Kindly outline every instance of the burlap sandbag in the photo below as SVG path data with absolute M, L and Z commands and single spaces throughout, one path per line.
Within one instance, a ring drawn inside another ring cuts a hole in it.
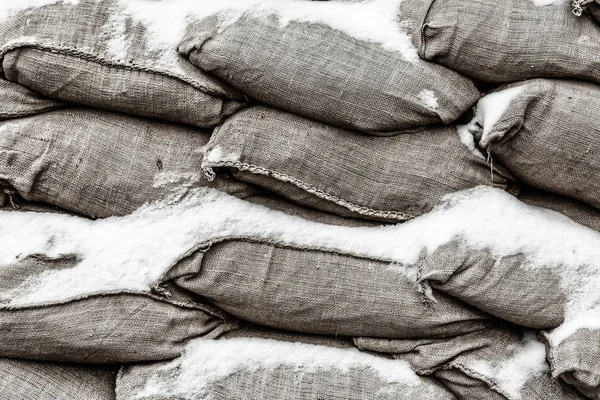
M 36 116 L 0 122 L 0 180 L 4 180 L 11 184 L 21 196 L 27 200 L 44 202 L 91 217 L 103 217 L 128 214 L 147 202 L 160 197 L 164 190 L 156 186 L 157 180 L 176 181 L 182 177 L 195 178 L 195 185 L 209 185 L 243 197 L 258 191 L 250 186 L 225 177 L 210 184 L 201 175 L 202 148 L 210 138 L 208 133 L 183 126 L 97 110 L 77 108 L 50 112 Z
M 441 337 L 479 329 L 490 322 L 486 315 L 440 292 L 433 291 L 437 303 L 431 303 L 412 277 L 386 262 L 324 251 L 281 246 L 276 244 L 244 241 L 227 241 L 215 244 L 204 252 L 200 251 L 171 272 L 176 284 L 192 292 L 200 294 L 222 309 L 242 319 L 277 328 L 313 333 L 356 336 L 363 335 L 382 337 Z
M 463 189 L 486 184 L 506 188 L 508 180 L 495 171 L 491 172 L 482 154 L 476 154 L 461 143 L 461 138 L 454 127 L 424 128 L 393 137 L 377 138 L 333 127 L 288 113 L 265 107 L 253 107 L 237 113 L 216 129 L 207 146 L 207 155 L 201 165 L 210 173 L 212 168 L 226 167 L 231 169 L 236 177 L 276 192 L 298 203 L 341 215 L 391 221 L 403 221 L 431 210 L 444 195 Z
M 462 1 L 458 0 L 428 0 L 429 8 L 422 16 L 422 33 L 419 45 L 419 54 L 423 59 L 443 65 L 471 78 L 487 82 L 511 82 L 531 78 L 572 78 L 600 82 L 600 28 L 591 18 L 577 18 L 572 12 L 570 1 L 543 2 L 547 5 L 537 5 L 535 0 L 508 0 L 500 2 L 493 0 Z M 421 0 L 409 0 L 406 6 L 414 5 Z
M 393 340 L 366 338 L 356 338 L 355 343 L 359 349 L 391 354 L 397 359 L 408 361 L 418 374 L 435 376 L 451 391 L 460 398 L 471 399 L 497 399 L 520 400 L 551 399 L 583 399 L 574 388 L 552 379 L 548 363 L 544 344 L 537 340 L 534 332 L 523 333 L 520 329 L 504 326 L 496 326 L 455 338 L 423 340 Z
M 395 135 L 398 130 L 432 124 L 453 122 L 478 99 L 479 93 L 471 81 L 448 69 L 419 59 L 405 26 L 411 23 L 412 13 L 401 13 L 399 2 L 307 2 L 301 6 L 289 1 L 273 2 L 270 10 L 260 10 L 260 17 L 249 11 L 234 21 L 229 18 L 210 17 L 191 25 L 179 49 L 195 65 L 227 82 L 259 101 L 305 117 L 348 129 L 354 129 L 380 136 Z M 294 16 L 287 17 L 286 7 L 305 7 L 317 21 L 297 21 Z M 335 13 L 332 24 L 350 26 L 352 33 L 319 21 L 323 14 Z M 375 42 L 378 38 L 361 39 L 360 35 L 377 33 L 387 29 L 392 30 L 383 35 L 384 44 Z M 371 17 L 359 14 L 348 15 L 358 8 L 364 8 Z M 382 14 L 383 23 L 371 14 Z
M 137 399 L 141 400 L 170 398 L 185 399 L 230 399 L 271 400 L 286 399 L 293 400 L 316 399 L 330 400 L 337 399 L 449 399 L 455 399 L 436 379 L 418 377 L 405 362 L 359 352 L 346 341 L 333 338 L 315 338 L 282 332 L 270 331 L 236 331 L 218 340 L 200 340 L 190 343 L 183 356 L 168 363 L 141 364 L 122 367 L 117 380 L 117 400 Z
M 64 102 L 46 98 L 23 86 L 0 79 L 0 120 L 6 119 L 23 117 L 33 115 L 60 108 L 64 108 L 68 105 Z
M 213 127 L 224 117 L 241 108 L 245 100 L 239 92 L 202 72 L 177 55 L 176 42 L 171 45 L 165 43 L 173 34 L 170 26 L 160 26 L 164 31 L 157 31 L 143 23 L 144 16 L 131 13 L 118 0 L 82 0 L 75 2 L 59 2 L 41 7 L 13 4 L 4 12 L 0 21 L 0 74 L 10 81 L 19 83 L 48 97 L 96 107 L 204 127 Z M 171 6 L 163 1 L 166 14 Z
M 58 399 L 65 400 L 115 400 L 115 385 L 116 371 L 112 368 L 93 366 L 26 361 L 7 359 L 0 359 L 0 400 L 54 400 Z
M 495 161 L 502 164 L 521 180 L 535 187 L 581 200 L 600 209 L 600 182 L 593 178 L 600 175 L 600 121 L 597 117 L 600 106 L 600 85 L 580 81 L 536 79 L 510 85 L 491 94 L 479 101 L 475 118 L 469 125 L 469 129 L 476 138 L 480 147 L 487 149 Z

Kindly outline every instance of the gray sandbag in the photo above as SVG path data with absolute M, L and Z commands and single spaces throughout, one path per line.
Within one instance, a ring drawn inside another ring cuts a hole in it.
M 139 364 L 122 367 L 117 378 L 117 400 L 170 398 L 185 399 L 228 399 L 271 400 L 286 399 L 293 400 L 316 399 L 397 399 L 455 399 L 439 382 L 432 378 L 416 376 L 405 361 L 395 360 L 360 352 L 349 343 L 335 338 L 315 338 L 282 332 L 270 331 L 240 330 L 216 340 L 197 340 L 190 343 L 181 357 L 168 363 Z
M 33 115 L 60 108 L 64 108 L 68 105 L 64 102 L 46 98 L 23 86 L 0 79 L 0 120 L 6 119 L 23 117 Z
M 214 75 L 261 102 L 305 117 L 348 129 L 358 130 L 380 136 L 394 135 L 399 130 L 425 125 L 453 122 L 479 98 L 479 92 L 469 80 L 446 68 L 420 59 L 412 42 L 413 10 L 401 10 L 400 1 L 347 2 L 343 1 L 314 2 L 306 1 L 301 5 L 292 1 L 280 1 L 261 6 L 250 3 L 245 11 L 223 17 L 211 16 L 192 23 L 179 47 L 180 52 L 201 69 Z
M 0 17 L 0 74 L 10 81 L 21 84 L 45 96 L 109 110 L 162 119 L 206 128 L 218 124 L 222 118 L 243 107 L 245 99 L 238 91 L 199 70 L 177 54 L 177 34 L 172 31 L 177 21 L 171 20 L 171 26 L 164 26 L 158 31 L 144 23 L 144 13 L 133 12 L 120 0 L 82 0 L 77 2 L 59 1 L 41 6 L 12 4 Z M 171 6 L 163 1 L 164 14 Z M 152 15 L 148 8 L 145 16 Z
M 597 116 L 600 108 L 600 85 L 579 81 L 534 79 L 509 85 L 485 97 L 478 103 L 476 115 L 467 128 L 476 139 L 480 147 L 487 150 L 494 160 L 503 165 L 522 181 L 537 188 L 581 200 L 600 209 L 600 182 L 596 179 L 600 174 L 600 120 Z
M 46 202 L 90 217 L 104 217 L 129 214 L 146 202 L 159 198 L 164 191 L 160 186 L 160 181 L 176 181 L 182 177 L 195 178 L 195 185 L 209 185 L 243 197 L 258 191 L 249 185 L 232 180 L 225 176 L 211 184 L 201 175 L 202 149 L 209 139 L 209 134 L 190 127 L 92 109 L 73 108 L 49 112 L 41 115 L 0 122 L 0 179 L 10 183 L 25 200 Z
M 422 16 L 422 33 L 418 45 L 420 58 L 443 65 L 471 78 L 486 82 L 511 82 L 532 78 L 574 78 L 600 83 L 600 27 L 591 18 L 579 18 L 572 13 L 572 7 L 569 1 L 543 2 L 532 0 L 508 0 L 500 2 L 493 0 L 478 0 L 465 2 L 460 0 L 427 0 L 430 6 Z M 405 7 L 420 6 L 421 0 L 409 0 Z
M 402 272 L 403 267 L 380 261 L 320 250 L 249 241 L 226 241 L 213 244 L 210 248 L 194 255 L 185 264 L 186 268 L 176 267 L 171 273 L 177 285 L 202 296 L 220 308 L 242 319 L 277 328 L 310 333 L 345 335 L 368 335 L 380 337 L 442 337 L 480 329 L 489 324 L 489 317 L 438 291 L 433 291 L 431 295 L 436 298 L 437 304 L 430 303 L 423 289 L 416 284 L 415 278 Z
M 538 399 L 583 399 L 574 388 L 552 379 L 544 344 L 537 339 L 535 332 L 507 326 L 495 326 L 476 332 L 452 338 L 423 340 L 396 340 L 365 338 L 355 338 L 355 344 L 362 350 L 375 351 L 391 355 L 397 359 L 408 361 L 412 367 L 418 374 L 435 377 L 460 398 L 481 399 L 533 400 Z
M 38 362 L 8 359 L 0 359 L 0 400 L 54 400 L 58 399 L 65 400 L 115 400 L 115 386 L 116 372 L 114 368 L 106 367 L 56 363 Z
M 484 156 L 469 148 L 461 142 L 461 138 L 454 127 L 422 128 L 393 137 L 377 138 L 331 126 L 271 108 L 257 106 L 239 112 L 227 120 L 214 131 L 208 144 L 202 166 L 211 178 L 213 168 L 229 168 L 236 178 L 264 187 L 298 203 L 340 215 L 387 221 L 404 221 L 430 211 L 446 194 L 480 185 L 491 185 L 507 188 L 509 180 L 496 170 L 491 171 Z

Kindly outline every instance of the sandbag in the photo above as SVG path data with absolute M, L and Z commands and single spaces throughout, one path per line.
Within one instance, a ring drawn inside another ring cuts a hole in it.
M 453 122 L 479 98 L 479 92 L 469 80 L 446 68 L 419 59 L 412 41 L 413 10 L 401 10 L 400 1 L 377 0 L 365 2 L 331 1 L 327 2 L 287 1 L 252 2 L 240 10 L 238 4 L 234 12 L 222 11 L 226 15 L 208 16 L 191 24 L 178 50 L 200 69 L 215 75 L 260 102 L 312 119 L 336 126 L 370 133 L 379 136 L 395 135 L 397 131 L 418 126 Z
M 421 375 L 434 376 L 460 398 L 524 400 L 543 399 L 583 399 L 574 388 L 552 379 L 549 365 L 546 359 L 546 350 L 544 344 L 537 339 L 534 331 L 522 332 L 522 329 L 509 326 L 494 326 L 480 331 L 452 338 L 423 340 L 396 340 L 365 338 L 356 338 L 355 342 L 359 349 L 379 352 L 393 355 L 396 359 L 408 361 L 413 369 Z
M 163 26 L 157 31 L 143 22 L 151 9 L 131 11 L 126 3 L 119 0 L 48 1 L 34 7 L 30 3 L 12 4 L 0 15 L 0 74 L 10 81 L 20 84 L 48 97 L 100 108 L 198 126 L 204 128 L 218 124 L 222 118 L 243 107 L 245 99 L 238 91 L 197 69 L 177 54 L 177 32 L 176 21 L 171 21 L 171 26 Z M 168 2 L 160 2 L 163 16 L 173 9 Z
M 600 28 L 591 18 L 579 18 L 574 15 L 569 1 L 559 1 L 511 0 L 499 2 L 495 0 L 462 1 L 458 0 L 428 0 L 430 6 L 422 16 L 422 34 L 418 44 L 420 58 L 446 66 L 468 77 L 486 82 L 511 82 L 532 78 L 573 78 L 600 83 Z M 420 3 L 420 0 L 409 0 L 407 7 Z
M 116 372 L 114 368 L 82 365 L 39 362 L 5 359 L 0 359 L 0 400 L 54 400 L 58 399 L 71 400 L 115 400 L 115 386 Z
M 161 184 L 193 178 L 195 185 L 209 185 L 243 197 L 258 192 L 249 185 L 232 180 L 225 176 L 211 184 L 203 178 L 201 171 L 202 149 L 209 139 L 209 133 L 183 126 L 92 109 L 72 108 L 50 112 L 40 115 L 0 122 L 0 180 L 5 180 L 26 200 L 44 202 L 91 217 L 104 217 L 129 214 L 146 202 L 159 198 L 165 191 Z
M 483 155 L 466 147 L 454 127 L 423 128 L 393 137 L 375 138 L 355 132 L 333 127 L 278 110 L 260 106 L 246 109 L 231 117 L 214 131 L 208 144 L 202 165 L 210 178 L 214 168 L 228 168 L 239 179 L 259 185 L 286 197 L 297 203 L 340 215 L 387 221 L 404 221 L 430 211 L 444 195 L 460 190 L 486 184 L 507 188 L 509 180 L 496 169 L 491 171 Z
M 0 79 L 0 120 L 23 117 L 37 114 L 56 109 L 67 107 L 67 104 L 64 102 L 46 98 L 23 86 Z
M 596 178 L 600 173 L 600 122 L 597 111 L 600 107 L 600 85 L 578 81 L 536 79 L 510 85 L 483 98 L 478 104 L 476 116 L 468 126 L 469 131 L 474 135 L 480 147 L 486 149 L 495 161 L 503 165 L 522 181 L 540 189 L 579 199 L 600 209 L 600 184 Z
M 168 398 L 189 399 L 209 398 L 214 399 L 257 399 L 274 400 L 283 398 L 293 400 L 317 399 L 455 399 L 436 379 L 418 377 L 405 361 L 393 360 L 360 352 L 344 341 L 333 338 L 312 338 L 277 332 L 235 331 L 233 337 L 224 337 L 218 340 L 197 340 L 189 344 L 183 356 L 168 363 L 159 363 L 125 366 L 119 372 L 117 383 L 117 400 Z

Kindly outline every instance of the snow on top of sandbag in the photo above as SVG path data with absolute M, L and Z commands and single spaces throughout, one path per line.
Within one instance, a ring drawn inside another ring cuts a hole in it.
M 551 5 L 570 4 L 571 0 L 530 0 L 537 6 L 547 6 Z
M 144 382 L 135 398 L 174 397 L 185 399 L 196 398 L 200 394 L 211 390 L 210 385 L 218 382 L 238 372 L 246 371 L 262 373 L 272 371 L 278 368 L 285 368 L 294 374 L 311 373 L 323 373 L 338 371 L 342 373 L 357 372 L 368 370 L 374 373 L 384 382 L 389 384 L 400 383 L 407 389 L 421 386 L 421 380 L 411 369 L 407 362 L 399 360 L 392 360 L 363 353 L 356 349 L 350 348 L 342 349 L 319 345 L 279 341 L 270 339 L 246 338 L 234 338 L 221 340 L 195 339 L 188 344 L 180 357 L 162 366 L 153 369 L 151 365 L 143 368 L 151 373 L 144 377 Z
M 238 199 L 213 189 L 197 188 L 192 184 L 182 185 L 168 198 L 147 204 L 130 215 L 93 221 L 67 215 L 24 212 L 0 212 L 0 269 L 32 254 L 42 254 L 46 257 L 75 256 L 79 262 L 72 268 L 45 271 L 13 289 L 0 293 L 0 302 L 13 306 L 65 301 L 83 295 L 121 290 L 148 291 L 174 263 L 190 252 L 208 242 L 225 239 L 248 238 L 329 251 L 386 261 L 402 266 L 407 277 L 414 276 L 409 269 L 418 263 L 421 257 L 452 241 L 460 240 L 465 249 L 482 249 L 499 258 L 521 253 L 524 260 L 520 267 L 559 275 L 566 298 L 565 325 L 577 320 L 578 326 L 600 327 L 600 293 L 597 289 L 600 285 L 600 233 L 580 225 L 559 213 L 527 205 L 502 190 L 489 187 L 479 187 L 447 196 L 442 204 L 433 211 L 404 224 L 376 227 L 347 227 L 321 224 L 292 216 Z M 176 182 L 172 176 L 163 182 Z
M 439 109 L 439 101 L 436 95 L 435 96 L 435 92 L 429 89 L 424 89 L 419 93 L 418 98 L 424 106 L 434 111 Z
M 399 17 L 401 0 L 342 0 L 320 1 L 298 0 L 148 0 L 118 0 L 118 7 L 113 17 L 106 27 L 112 43 L 108 44 L 116 58 L 125 58 L 128 44 L 126 36 L 113 34 L 124 30 L 128 18 L 144 25 L 147 31 L 147 45 L 152 51 L 163 52 L 162 61 L 170 66 L 178 56 L 177 48 L 189 23 L 213 16 L 218 16 L 222 31 L 244 16 L 257 17 L 276 17 L 283 28 L 292 21 L 323 24 L 359 40 L 378 44 L 390 51 L 398 52 L 408 60 L 414 61 L 418 59 L 417 49 L 413 45 L 409 36 L 403 29 Z
M 479 374 L 495 385 L 503 394 L 508 396 L 509 400 L 518 400 L 522 398 L 521 391 L 527 382 L 535 378 L 543 375 L 549 372 L 549 366 L 546 360 L 546 352 L 545 345 L 537 340 L 534 332 L 527 330 L 521 343 L 513 348 L 507 350 L 512 351 L 512 355 L 508 358 L 504 360 L 495 362 L 486 360 L 479 360 L 466 363 L 465 367 Z
M 2 4 L 0 6 L 0 21 L 1 21 L 18 13 L 25 10 L 60 3 L 64 3 L 73 5 L 77 5 L 79 2 L 79 0 L 2 0 Z

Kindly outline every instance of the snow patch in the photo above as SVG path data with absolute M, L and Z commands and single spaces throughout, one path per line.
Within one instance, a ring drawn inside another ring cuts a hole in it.
M 220 30 L 225 29 L 244 16 L 255 17 L 277 17 L 282 28 L 292 22 L 323 24 L 359 40 L 380 45 L 386 50 L 400 53 L 406 60 L 418 61 L 418 53 L 409 36 L 403 29 L 399 17 L 401 0 L 364 0 L 360 1 L 344 0 L 318 1 L 294 0 L 219 0 L 205 1 L 200 3 L 196 0 L 173 0 L 167 1 L 145 0 L 118 0 L 119 13 L 128 17 L 144 26 L 147 32 L 147 45 L 151 51 L 163 54 L 162 61 L 166 64 L 172 64 L 177 56 L 177 48 L 190 22 L 204 19 L 211 16 L 219 16 Z
M 480 145 L 485 148 L 489 145 L 491 141 L 496 138 L 490 136 L 494 127 L 500 120 L 507 110 L 512 102 L 522 94 L 525 86 L 518 86 L 489 94 L 480 99 L 477 104 L 475 118 L 469 125 L 477 124 L 483 128 L 482 136 L 480 141 Z
M 498 362 L 493 362 L 485 360 L 480 360 L 464 364 L 467 368 L 485 377 L 495 384 L 505 394 L 509 396 L 509 400 L 517 400 L 521 399 L 521 391 L 527 382 L 535 378 L 543 375 L 549 372 L 549 366 L 546 360 L 546 350 L 544 345 L 536 339 L 534 331 L 526 331 L 522 342 L 513 349 L 513 353 L 508 359 Z
M 476 125 L 470 124 L 466 125 L 458 125 L 457 130 L 461 143 L 470 150 L 472 154 L 481 159 L 486 160 L 486 158 L 477 147 L 475 141 L 474 135 L 477 131 Z
M 2 4 L 0 6 L 0 22 L 15 15 L 21 12 L 32 8 L 36 8 L 59 3 L 67 4 L 71 5 L 75 5 L 79 4 L 79 0 L 2 0 Z
M 570 4 L 572 0 L 532 0 L 533 3 L 537 6 L 546 6 L 553 5 Z
M 291 369 L 290 373 L 298 374 L 307 373 L 326 373 L 332 371 L 343 373 L 369 370 L 374 373 L 386 384 L 400 384 L 407 390 L 421 386 L 421 380 L 411 369 L 407 362 L 399 360 L 392 360 L 367 354 L 352 348 L 342 349 L 319 345 L 285 342 L 268 339 L 246 338 L 234 338 L 223 340 L 195 339 L 188 344 L 180 357 L 161 367 L 157 368 L 147 377 L 144 385 L 134 398 L 166 398 L 195 399 L 211 390 L 210 385 L 241 371 L 257 372 L 262 371 L 273 371 L 279 368 Z
M 419 101 L 424 105 L 424 106 L 433 111 L 435 111 L 439 109 L 439 102 L 437 97 L 433 91 L 428 89 L 422 89 L 418 96 Z
M 206 162 L 212 163 L 225 162 L 236 162 L 240 160 L 240 154 L 236 154 L 232 153 L 227 155 L 219 145 L 218 145 L 211 149 L 207 149 L 205 153 L 205 158 Z

